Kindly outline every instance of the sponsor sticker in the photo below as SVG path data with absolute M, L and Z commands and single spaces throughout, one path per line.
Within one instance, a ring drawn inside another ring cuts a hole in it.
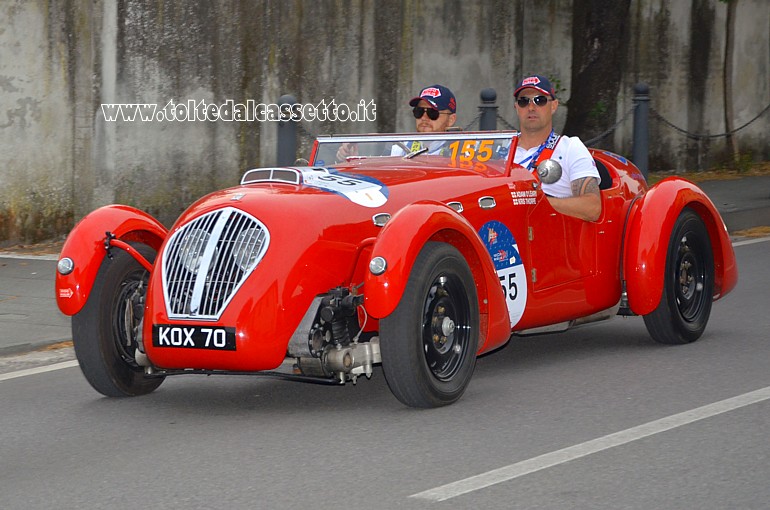
M 480 236 L 492 259 L 507 303 L 511 327 L 515 326 L 521 318 L 525 310 L 527 298 L 527 286 L 526 271 L 515 240 L 512 233 L 505 225 L 498 221 L 490 221 L 483 225 L 479 231 Z
M 514 206 L 525 205 L 535 205 L 537 201 L 537 192 L 534 190 L 516 190 L 511 192 L 512 202 Z
M 302 173 L 304 185 L 321 189 L 341 195 L 353 202 L 364 207 L 375 208 L 384 205 L 387 201 L 387 188 L 381 183 L 371 180 L 366 180 L 357 176 L 330 171 L 329 169 L 320 167 L 306 167 L 298 170 Z

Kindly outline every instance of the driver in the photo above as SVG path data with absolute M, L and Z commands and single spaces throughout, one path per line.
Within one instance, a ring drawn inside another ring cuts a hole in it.
M 562 166 L 562 177 L 553 184 L 542 184 L 542 188 L 553 208 L 560 213 L 595 222 L 600 216 L 602 206 L 599 185 L 599 174 L 594 160 L 581 140 L 577 137 L 558 136 L 554 131 L 552 118 L 558 107 L 558 101 L 555 96 L 555 90 L 548 79 L 540 74 L 522 78 L 514 92 L 515 109 L 519 120 L 520 134 L 514 158 L 514 162 L 531 170 L 535 169 L 539 163 L 550 158 Z
M 435 84 L 422 89 L 420 93 L 409 101 L 409 106 L 413 107 L 412 111 L 415 118 L 416 131 L 422 133 L 436 133 L 448 131 L 456 122 L 456 99 L 452 91 L 443 85 Z M 407 148 L 410 153 L 422 148 L 420 142 L 405 141 L 392 147 L 390 155 L 395 156 L 400 156 L 407 153 L 402 146 Z M 343 161 L 348 157 L 358 155 L 358 148 L 356 144 L 343 142 L 336 154 L 337 161 Z M 445 141 L 437 141 L 430 144 L 428 148 L 428 155 L 440 154 L 445 145 Z

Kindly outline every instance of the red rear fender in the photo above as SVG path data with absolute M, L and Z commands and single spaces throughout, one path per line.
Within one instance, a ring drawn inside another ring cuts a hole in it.
M 157 251 L 166 237 L 168 230 L 159 222 L 149 215 L 135 208 L 119 205 L 110 205 L 98 209 L 85 216 L 68 235 L 59 258 L 68 257 L 74 262 L 74 270 L 67 275 L 56 274 L 56 297 L 59 308 L 65 315 L 73 315 L 79 312 L 86 302 L 91 289 L 106 252 L 104 242 L 108 230 L 118 239 L 125 242 L 140 242 L 148 245 Z
M 638 315 L 650 314 L 658 305 L 662 295 L 668 246 L 675 222 L 685 207 L 691 208 L 702 218 L 710 237 L 714 259 L 714 298 L 718 299 L 734 288 L 737 282 L 737 267 L 731 242 L 725 225 L 715 206 L 702 190 L 690 182 L 680 178 L 673 177 L 664 180 L 652 187 L 633 207 L 626 230 L 626 241 L 624 261 L 624 274 L 630 309 Z

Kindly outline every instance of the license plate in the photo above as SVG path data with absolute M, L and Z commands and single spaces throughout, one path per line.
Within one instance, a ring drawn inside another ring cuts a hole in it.
M 188 348 L 236 351 L 235 328 L 230 327 L 161 325 L 153 325 L 152 340 L 153 347 L 165 347 Z

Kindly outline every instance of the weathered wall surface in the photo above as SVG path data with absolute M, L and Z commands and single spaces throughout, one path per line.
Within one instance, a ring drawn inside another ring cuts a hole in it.
M 275 164 L 276 123 L 211 121 L 105 120 L 101 103 L 156 103 L 159 111 L 171 101 L 275 103 L 282 94 L 291 93 L 303 104 L 325 100 L 354 105 L 363 100 L 376 103 L 376 119 L 364 122 L 301 122 L 300 154 L 306 152 L 313 134 L 338 132 L 407 131 L 415 126 L 406 103 L 422 86 L 437 82 L 451 86 L 458 98 L 458 124 L 465 127 L 477 119 L 480 89 L 495 87 L 502 117 L 514 122 L 511 94 L 515 82 L 523 73 L 540 72 L 554 78 L 562 101 L 556 128 L 563 126 L 570 97 L 572 0 L 447 0 L 403 0 L 385 3 L 374 0 L 213 0 L 207 3 L 172 0 L 3 0 L 0 4 L 0 242 L 11 239 L 37 240 L 66 232 L 78 218 L 100 205 L 119 201 L 142 208 L 169 224 L 187 204 L 208 191 L 236 183 L 244 168 Z M 692 133 L 724 133 L 722 86 L 726 7 L 717 0 L 634 0 L 630 9 L 630 44 L 618 104 L 618 121 L 632 108 L 633 85 L 641 81 L 650 84 L 653 108 L 670 122 Z M 735 127 L 745 124 L 770 103 L 770 1 L 738 0 L 734 73 Z M 723 137 L 699 143 L 653 120 L 651 169 L 694 168 L 709 165 L 724 147 Z M 770 148 L 764 138 L 770 127 L 770 113 L 738 133 L 739 147 L 759 159 L 770 159 Z M 631 154 L 631 117 L 609 138 L 614 149 Z
M 49 11 L 37 3 L 3 2 L 0 6 L 0 240 L 21 232 L 33 237 L 47 237 L 67 227 L 72 221 L 72 195 L 73 139 L 72 77 L 69 66 L 71 48 L 63 28 L 68 22 L 61 12 Z
M 633 84 L 642 81 L 650 85 L 651 107 L 672 124 L 690 133 L 725 134 L 723 87 L 726 9 L 724 3 L 714 0 L 636 0 L 631 5 L 631 41 L 622 90 L 629 91 L 628 95 L 619 97 L 619 112 L 632 108 Z M 734 126 L 738 128 L 750 121 L 770 104 L 770 2 L 763 0 L 738 0 L 735 36 L 733 85 L 735 108 Z M 699 141 L 688 137 L 655 119 L 651 123 L 651 169 L 700 169 L 715 162 L 726 150 L 724 137 Z M 770 147 L 764 134 L 770 127 L 770 113 L 766 113 L 736 134 L 740 149 L 756 159 L 765 160 L 770 158 Z M 632 124 L 626 123 L 615 135 L 616 146 L 630 154 Z

